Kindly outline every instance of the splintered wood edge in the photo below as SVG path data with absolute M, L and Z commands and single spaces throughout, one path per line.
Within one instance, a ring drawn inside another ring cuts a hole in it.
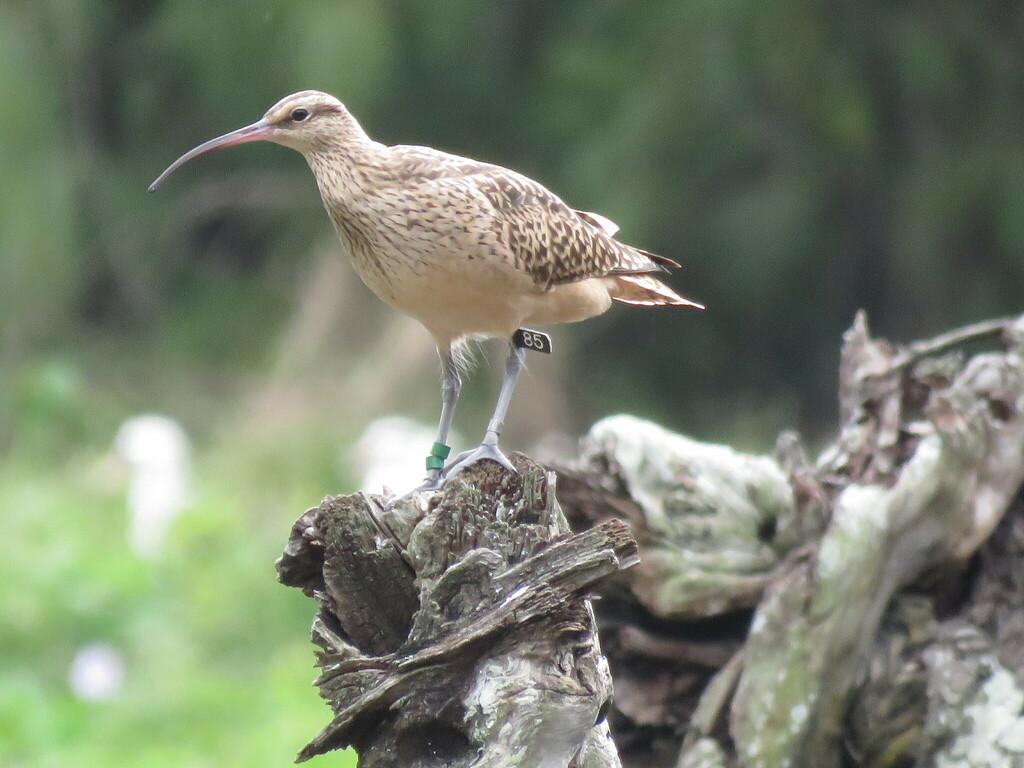
M 505 597 L 466 621 L 452 623 L 450 633 L 439 641 L 410 655 L 393 654 L 377 657 L 361 657 L 342 662 L 320 676 L 317 686 L 339 676 L 377 672 L 377 677 L 357 699 L 336 714 L 335 718 L 300 751 L 295 762 L 302 762 L 314 756 L 349 743 L 346 731 L 364 714 L 386 707 L 416 672 L 427 667 L 465 658 L 463 652 L 467 646 L 477 644 L 496 634 L 552 614 L 564 607 L 568 598 L 577 596 L 602 578 L 639 562 L 639 548 L 625 523 L 612 518 L 587 531 L 555 540 L 549 546 L 500 575 L 496 581 L 506 590 Z

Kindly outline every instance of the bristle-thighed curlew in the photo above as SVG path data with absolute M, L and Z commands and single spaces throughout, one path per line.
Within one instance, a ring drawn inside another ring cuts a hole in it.
M 496 444 L 523 361 L 523 348 L 512 343 L 499 396 L 481 445 L 444 467 L 448 434 L 461 383 L 456 354 L 459 344 L 470 338 L 499 337 L 509 339 L 523 326 L 584 320 L 607 311 L 613 300 L 632 304 L 702 306 L 680 296 L 654 276 L 677 263 L 616 241 L 617 226 L 598 214 L 573 210 L 544 186 L 512 170 L 418 146 L 387 146 L 371 139 L 339 100 L 319 91 L 304 91 L 282 98 L 256 123 L 203 143 L 176 160 L 149 187 L 153 192 L 178 166 L 207 151 L 262 139 L 295 149 L 305 157 L 315 177 L 325 207 L 361 279 L 383 301 L 420 321 L 435 338 L 442 364 L 442 407 L 436 442 L 430 456 L 424 489 L 437 487 L 442 479 L 485 457 L 513 469 Z

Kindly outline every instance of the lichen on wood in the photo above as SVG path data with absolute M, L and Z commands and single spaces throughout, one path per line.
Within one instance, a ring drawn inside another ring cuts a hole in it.
M 846 336 L 840 366 L 838 438 L 811 463 L 793 433 L 781 435 L 773 456 L 750 456 L 693 441 L 634 419 L 617 416 L 594 426 L 576 463 L 561 467 L 560 499 L 574 525 L 583 527 L 617 515 L 628 521 L 641 546 L 642 565 L 605 585 L 599 616 L 617 690 L 658 692 L 656 703 L 619 695 L 612 719 L 626 765 L 732 765 L 750 768 L 929 765 L 1024 766 L 1024 748 L 1016 738 L 1019 715 L 1014 709 L 1024 678 L 1013 640 L 1024 636 L 1024 602 L 1011 588 L 1021 583 L 1011 566 L 1001 566 L 1001 583 L 967 567 L 1001 524 L 1021 534 L 1016 552 L 1024 552 L 1024 530 L 1008 509 L 1024 478 L 1024 318 L 987 322 L 903 346 L 872 338 L 862 313 Z M 949 640 L 950 621 L 964 622 L 987 645 L 973 655 Z M 926 620 L 909 620 L 910 590 L 926 593 Z M 944 668 L 970 681 L 954 696 L 940 673 Z M 729 651 L 728 662 L 711 663 L 715 649 Z

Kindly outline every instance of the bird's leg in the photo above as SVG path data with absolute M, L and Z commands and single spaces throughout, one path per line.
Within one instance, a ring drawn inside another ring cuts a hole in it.
M 394 497 L 385 505 L 385 509 L 393 508 L 398 502 L 409 500 L 421 493 L 436 490 L 440 487 L 444 462 L 450 451 L 450 447 L 446 444 L 456 405 L 461 389 L 462 382 L 450 345 L 443 350 L 439 349 L 442 365 L 442 376 L 441 393 L 442 405 L 437 437 L 426 460 L 427 473 L 423 483 L 399 497 Z
M 492 459 L 513 473 L 516 469 L 500 450 L 497 443 L 516 383 L 523 366 L 525 351 L 512 343 L 506 363 L 505 373 L 495 408 L 482 443 L 477 448 L 459 455 L 450 466 L 445 469 L 443 474 L 446 479 L 472 464 L 483 459 Z
M 450 345 L 441 353 L 442 371 L 441 398 L 442 404 L 436 440 L 426 461 L 427 473 L 425 480 L 415 491 L 433 490 L 439 487 L 444 463 L 450 450 L 447 442 L 456 404 L 461 390 L 462 383 Z

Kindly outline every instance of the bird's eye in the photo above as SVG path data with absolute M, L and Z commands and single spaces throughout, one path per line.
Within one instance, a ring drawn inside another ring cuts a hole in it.
M 303 108 L 296 108 L 292 110 L 290 117 L 292 121 L 297 122 L 301 122 L 305 120 L 309 117 L 309 111 Z

